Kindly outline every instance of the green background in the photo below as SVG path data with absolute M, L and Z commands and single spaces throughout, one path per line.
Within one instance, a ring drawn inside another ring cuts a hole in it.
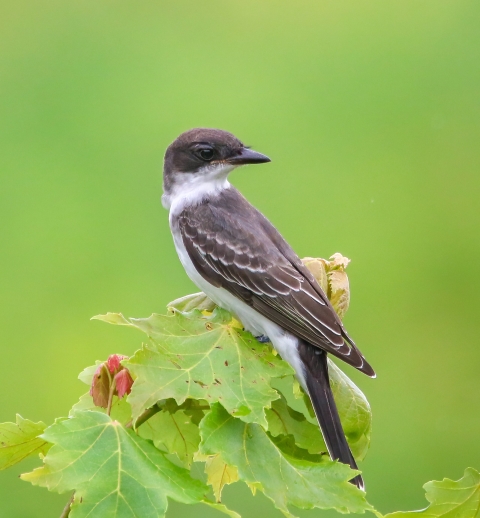
M 233 173 L 231 181 L 274 222 L 300 255 L 327 257 L 338 251 L 351 258 L 352 305 L 346 319 L 347 328 L 379 374 L 375 381 L 347 370 L 368 396 L 374 411 L 373 443 L 363 468 L 370 501 L 383 512 L 425 507 L 422 484 L 431 479 L 460 478 L 466 466 L 480 467 L 479 361 L 480 145 L 480 2 L 455 0 L 205 1 L 3 0 L 0 7 L 0 311 L 0 421 L 14 421 L 15 412 L 48 423 L 67 412 L 85 388 L 75 377 L 84 367 L 112 353 L 132 354 L 142 339 L 135 331 L 89 321 L 92 315 L 116 310 L 135 317 L 163 311 L 167 301 L 195 290 L 177 260 L 168 227 L 167 214 L 160 205 L 162 157 L 166 147 L 180 132 L 195 126 L 224 127 L 273 159 L 271 164 L 246 168 Z M 39 461 L 32 461 L 0 474 L 0 518 L 58 517 L 69 495 L 55 495 L 22 482 L 15 476 Z M 250 497 L 246 486 L 226 489 L 225 501 L 247 516 L 281 517 L 263 496 Z M 172 504 L 169 517 L 220 517 L 215 511 Z M 320 510 L 299 514 L 320 517 Z

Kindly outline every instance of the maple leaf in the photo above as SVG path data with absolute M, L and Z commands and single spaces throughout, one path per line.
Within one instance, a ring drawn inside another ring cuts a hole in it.
M 454 481 L 446 478 L 442 481 L 432 481 L 427 483 L 423 486 L 426 491 L 426 498 L 430 504 L 427 508 L 420 511 L 401 512 L 397 512 L 386 515 L 384 518 L 411 518 L 415 517 L 422 518 L 478 518 L 480 515 L 480 473 L 472 468 L 466 468 L 464 475 L 459 481 Z
M 41 453 L 45 454 L 48 450 L 50 446 L 46 441 L 39 437 L 43 432 L 46 426 L 43 422 L 36 423 L 24 418 L 17 414 L 15 423 L 4 423 L 0 424 L 0 470 L 5 469 L 15 464 L 32 455 Z
M 169 400 L 160 412 L 157 413 L 137 429 L 140 436 L 152 441 L 157 448 L 166 452 L 176 455 L 184 467 L 190 468 L 195 453 L 198 449 L 200 441 L 200 437 L 198 425 L 199 420 L 192 414 L 191 407 L 197 403 L 195 401 L 189 400 L 180 408 L 173 400 Z M 200 416 L 203 417 L 203 411 Z
M 280 396 L 270 385 L 271 379 L 293 373 L 290 366 L 274 355 L 269 345 L 261 344 L 249 333 L 243 331 L 226 311 L 216 308 L 211 315 L 204 315 L 198 310 L 187 313 L 175 312 L 169 315 L 153 315 L 146 319 L 129 319 L 130 325 L 144 331 L 151 339 L 151 343 L 146 345 L 124 364 L 137 377 L 128 400 L 132 406 L 134 419 L 161 399 L 173 398 L 181 405 L 187 398 L 202 399 L 212 402 L 220 401 L 231 414 L 247 422 L 256 422 L 267 426 L 264 409 Z M 114 318 L 110 315 L 104 320 L 124 323 L 127 319 L 123 317 Z
M 262 427 L 253 423 L 246 423 L 232 417 L 219 403 L 212 405 L 211 410 L 200 424 L 201 442 L 199 452 L 204 455 L 213 455 L 220 454 L 225 463 L 237 467 L 239 479 L 263 491 L 286 516 L 292 516 L 287 506 L 291 505 L 308 510 L 315 507 L 323 509 L 333 508 L 341 512 L 361 512 L 374 509 L 365 501 L 365 493 L 348 482 L 357 473 L 344 464 L 332 461 L 326 456 L 316 456 L 316 462 L 295 458 L 284 453 L 270 438 Z
M 190 504 L 202 502 L 207 489 L 202 482 L 191 478 L 189 472 L 173 464 L 149 442 L 139 437 L 132 431 L 126 429 L 102 412 L 77 412 L 72 418 L 59 421 L 45 430 L 42 438 L 53 445 L 44 459 L 44 466 L 22 475 L 22 479 L 61 493 L 74 490 L 75 497 L 70 516 L 74 518 L 104 518 L 108 516 L 141 516 L 145 518 L 158 518 L 164 516 L 167 508 L 167 497 L 177 501 Z

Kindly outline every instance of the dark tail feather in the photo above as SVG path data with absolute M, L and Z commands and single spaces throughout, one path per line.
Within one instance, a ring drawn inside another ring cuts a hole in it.
M 305 382 L 328 450 L 332 459 L 336 459 L 348 465 L 353 469 L 358 469 L 345 437 L 337 409 L 330 386 L 327 361 L 327 354 L 319 348 L 301 341 L 298 346 L 299 354 L 305 368 Z M 364 490 L 364 484 L 362 476 L 358 475 L 350 481 L 359 488 Z

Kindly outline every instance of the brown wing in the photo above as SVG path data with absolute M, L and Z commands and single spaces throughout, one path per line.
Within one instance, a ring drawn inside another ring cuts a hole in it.
M 375 373 L 346 333 L 338 317 L 315 279 L 274 227 L 234 189 L 229 189 L 208 202 L 184 210 L 178 217 L 178 223 L 186 249 L 193 263 L 204 278 L 218 287 L 222 287 L 286 330 L 338 357 L 369 375 Z

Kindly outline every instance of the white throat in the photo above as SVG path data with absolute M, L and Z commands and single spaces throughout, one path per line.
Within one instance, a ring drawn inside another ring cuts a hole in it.
M 231 165 L 221 165 L 208 166 L 197 172 L 193 173 L 182 173 L 178 172 L 174 173 L 174 182 L 170 189 L 162 195 L 162 204 L 164 208 L 169 209 L 171 214 L 181 212 L 186 205 L 201 203 L 203 199 L 208 196 L 219 192 L 232 186 L 227 180 L 228 175 L 235 167 Z

